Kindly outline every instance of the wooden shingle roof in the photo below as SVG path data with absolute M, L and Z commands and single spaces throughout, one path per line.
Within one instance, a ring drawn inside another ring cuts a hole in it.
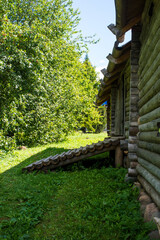
M 120 144 L 120 140 L 125 138 L 123 137 L 116 137 L 114 138 L 106 138 L 102 141 L 88 145 L 84 147 L 80 147 L 80 148 L 67 151 L 60 154 L 56 154 L 55 156 L 49 156 L 48 158 L 42 159 L 31 164 L 22 169 L 23 172 L 29 172 L 41 170 L 41 171 L 52 170 L 58 167 L 67 165 L 68 164 L 73 163 L 92 156 L 97 155 L 104 152 L 108 151 L 113 150 L 117 147 L 116 146 Z

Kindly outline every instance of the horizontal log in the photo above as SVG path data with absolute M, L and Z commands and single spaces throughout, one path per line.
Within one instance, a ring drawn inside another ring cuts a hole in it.
M 134 126 L 131 127 L 130 125 L 129 130 L 129 135 L 134 136 L 136 136 L 138 132 L 138 126 L 136 126 L 132 127 Z
M 144 142 L 146 141 L 138 141 L 138 147 L 141 148 L 145 149 L 152 152 L 160 154 L 160 145 L 159 144 Z
M 128 171 L 128 176 L 131 177 L 137 177 L 138 172 L 136 171 L 138 170 L 134 169 L 129 168 Z
M 136 168 L 138 172 L 145 180 L 149 182 L 156 191 L 159 195 L 160 193 L 160 180 L 158 179 L 149 172 L 143 167 L 141 165 L 137 165 L 137 168 Z
M 140 48 L 140 44 L 139 40 L 135 42 L 133 38 L 135 37 L 133 35 L 132 37 L 132 43 L 131 56 L 131 60 L 132 62 L 132 58 L 139 58 Z
M 139 96 L 137 95 L 131 95 L 130 98 L 130 102 L 133 104 L 137 104 L 138 107 Z
M 160 104 L 160 92 L 158 93 L 145 104 L 139 109 L 139 113 L 141 117 L 142 116 L 152 111 L 153 111 L 153 110 L 158 108 Z
M 134 80 L 138 79 L 137 78 L 137 74 L 139 67 L 138 65 L 131 65 L 131 69 L 132 79 L 133 81 L 133 73 L 135 73 L 135 79 Z
M 141 148 L 138 148 L 137 153 L 138 158 L 140 158 L 144 159 L 148 161 L 154 165 L 160 168 L 160 154 L 155 153 Z
M 160 72 L 157 80 L 150 89 L 150 90 L 146 92 L 144 96 L 141 98 L 140 99 L 138 105 L 140 109 L 145 103 L 146 103 L 159 92 L 160 92 L 160 84 L 159 80 L 160 76 Z
M 131 56 L 131 64 L 134 65 L 138 65 L 139 59 L 139 57 L 138 56 L 134 57 Z
M 139 118 L 139 123 L 142 124 L 149 122 L 150 122 L 159 118 L 160 112 L 160 107 L 156 108 L 158 109 L 155 109 L 152 111 L 144 115 Z
M 130 91 L 131 96 L 133 93 L 133 95 L 137 95 L 139 99 L 139 91 L 137 87 L 132 87 L 131 86 Z
M 138 162 L 138 158 L 136 153 L 128 153 L 128 158 L 130 162 L 134 161 L 132 162 Z
M 137 144 L 132 144 L 128 143 L 128 149 L 129 153 L 133 153 L 137 151 Z
M 124 150 L 128 150 L 128 140 L 126 139 L 124 140 L 120 140 L 120 146 L 121 150 L 126 151 Z
M 159 20 L 159 15 L 154 14 L 152 17 L 152 19 L 155 18 L 152 21 L 152 28 L 150 28 L 150 32 L 149 33 L 150 37 L 146 39 L 146 35 L 148 34 L 148 28 L 144 29 L 146 30 L 143 29 L 143 36 L 141 36 L 142 41 L 146 42 L 144 43 L 146 44 L 142 44 L 141 48 L 140 63 L 141 68 L 139 69 L 144 73 L 145 73 L 149 67 L 150 66 L 151 66 L 154 60 L 155 56 L 156 53 L 160 51 L 156 51 L 159 46 L 159 38 L 160 34 L 159 23 L 158 18 Z M 143 60 L 145 59 L 149 60 L 146 62 Z M 152 44 L 150 44 L 151 38 L 152 40 Z M 143 62 L 143 67 L 142 65 Z M 157 9 L 159 9 L 158 7 Z
M 159 36 L 160 32 L 158 28 L 158 30 L 154 32 L 152 44 L 148 44 L 147 46 L 146 41 L 142 46 L 141 53 L 139 62 L 140 64 L 140 69 L 139 69 L 144 80 L 145 79 L 146 79 L 148 75 L 149 79 L 154 72 L 155 72 L 156 68 L 158 65 L 159 59 L 158 53 L 160 52 L 160 41 Z M 150 73 L 149 69 L 152 65 L 153 71 L 153 72 L 151 71 Z M 145 51 L 144 48 L 144 44 L 147 48 Z M 148 59 L 147 60 L 144 64 L 144 59 Z M 147 39 L 150 40 L 151 38 Z M 158 22 L 156 21 L 155 21 L 156 23 Z
M 138 134 L 138 138 L 139 140 L 153 143 L 160 143 L 160 137 L 157 136 L 158 132 L 158 129 L 157 131 L 145 132 L 141 132 Z
M 138 106 L 138 100 L 135 104 L 134 102 L 132 103 L 131 101 L 130 106 L 130 112 L 137 112 Z
M 150 122 L 144 123 L 146 124 L 139 125 L 139 130 L 140 132 L 153 131 L 158 131 L 157 124 L 159 121 L 160 123 L 160 118 L 157 119 Z
M 135 88 L 139 87 L 138 86 L 138 74 L 136 73 L 131 73 L 131 77 L 132 81 L 130 83 L 130 87 Z
M 132 161 L 131 163 L 130 161 L 130 167 L 131 169 L 135 169 L 138 164 L 138 162 L 136 162 Z
M 155 61 L 153 66 L 152 64 L 152 67 L 147 70 L 151 69 L 149 70 L 153 73 L 151 74 L 148 70 L 145 75 L 146 79 L 143 78 L 143 79 L 138 85 L 140 91 L 139 94 L 140 99 L 147 93 L 158 80 L 160 75 L 160 68 L 156 62 Z M 159 59 L 160 61 L 160 54 L 157 59 Z M 155 70 L 154 68 L 155 66 Z M 155 72 L 152 72 L 153 71 Z
M 130 120 L 132 122 L 137 122 L 137 121 L 139 117 L 138 111 L 134 112 L 130 112 L 129 114 Z
M 148 79 L 149 79 L 153 76 L 156 71 L 156 70 L 158 67 L 159 66 L 158 63 L 160 60 L 160 40 L 159 38 L 156 44 L 156 47 L 154 46 L 155 47 L 153 52 L 151 53 L 150 54 L 149 59 L 148 57 L 145 66 L 143 62 L 139 66 L 143 65 L 144 67 L 143 71 L 142 72 L 140 68 L 139 71 L 141 72 L 140 77 L 141 75 L 143 79 L 143 83 L 140 82 L 139 87 L 139 89 L 142 89 L 144 85 L 143 84 L 149 85 L 147 83 Z M 145 54 L 147 53 L 142 51 L 140 52 L 143 54 Z M 143 58 L 143 61 L 144 61 L 145 58 Z M 142 55 L 139 57 L 141 58 Z M 139 62 L 140 63 L 141 59 Z
M 147 182 L 149 181 L 146 181 L 143 177 L 138 175 L 138 180 L 141 184 L 145 190 L 153 200 L 160 209 L 160 196 L 155 190 L 152 186 L 152 185 Z
M 138 129 L 138 123 L 139 122 L 135 121 L 139 119 L 138 118 L 137 116 L 136 119 L 135 118 L 131 120 L 131 117 L 130 120 L 130 127 L 137 127 Z
M 160 180 L 160 168 L 157 167 L 151 163 L 141 158 L 138 158 L 138 161 L 140 164 L 142 166 L 149 172 Z
M 129 143 L 137 143 L 137 136 L 129 136 Z

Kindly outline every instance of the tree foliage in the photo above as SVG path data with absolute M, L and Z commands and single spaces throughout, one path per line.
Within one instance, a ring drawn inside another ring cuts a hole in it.
M 0 138 L 1 147 L 5 148 L 12 146 L 25 144 L 30 145 L 49 142 L 62 139 L 71 131 L 79 126 L 87 126 L 91 131 L 100 121 L 100 115 L 93 103 L 97 89 L 96 72 L 87 58 L 82 64 L 80 58 L 85 44 L 80 34 L 77 33 L 76 28 L 79 21 L 79 13 L 72 8 L 72 1 L 68 0 L 12 0 L 6 1 L 1 2 L 0 46 L 0 127 L 1 131 Z

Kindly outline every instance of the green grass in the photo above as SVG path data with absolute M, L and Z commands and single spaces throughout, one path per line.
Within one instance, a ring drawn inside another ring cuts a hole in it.
M 104 134 L 77 134 L 69 137 L 67 141 L 27 149 L 27 150 L 15 151 L 11 154 L 1 154 L 0 169 L 1 173 L 0 178 L 0 240 L 22 240 L 26 239 L 37 240 L 95 240 L 99 239 L 110 240 L 123 240 L 127 239 L 134 240 L 147 240 L 148 224 L 144 224 L 139 211 L 139 204 L 136 199 L 138 194 L 136 189 L 124 182 L 124 177 L 126 173 L 126 169 L 102 168 L 96 163 L 86 169 L 82 163 L 76 164 L 68 169 L 51 172 L 47 174 L 41 173 L 22 174 L 22 168 L 30 163 L 48 156 L 92 143 L 103 139 L 107 136 Z M 102 155 L 100 161 L 108 156 Z

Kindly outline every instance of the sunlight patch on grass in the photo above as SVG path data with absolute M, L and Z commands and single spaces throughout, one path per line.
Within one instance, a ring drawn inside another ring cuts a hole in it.
M 144 223 L 139 211 L 139 204 L 137 201 L 137 191 L 132 189 L 132 187 L 124 182 L 124 177 L 126 173 L 126 169 L 119 169 L 107 168 L 96 163 L 92 166 L 86 167 L 80 162 L 74 164 L 69 168 L 65 170 L 58 170 L 47 174 L 39 173 L 22 174 L 22 168 L 35 161 L 70 149 L 75 148 L 103 140 L 107 134 L 85 134 L 78 133 L 68 137 L 67 141 L 29 148 L 25 150 L 17 150 L 11 153 L 2 156 L 0 163 L 0 240 L 22 240 L 26 239 L 35 240 L 70 240 L 72 239 L 79 240 L 83 239 L 92 240 L 102 239 L 107 240 L 122 240 L 126 239 L 135 240 L 147 240 L 148 225 Z M 99 164 L 99 155 L 96 160 Z M 105 154 L 101 158 L 106 159 Z
M 0 173 L 2 173 L 7 170 L 17 165 L 22 162 L 26 159 L 31 157 L 36 154 L 45 151 L 46 149 L 50 149 L 51 150 L 44 154 L 43 153 L 40 155 L 40 159 L 35 159 L 35 161 L 49 156 L 52 155 L 63 152 L 63 148 L 65 152 L 66 151 L 70 149 L 79 148 L 80 146 L 84 146 L 88 144 L 96 143 L 96 142 L 104 140 L 105 137 L 107 137 L 106 133 L 94 134 L 84 134 L 80 132 L 78 132 L 73 135 L 68 137 L 68 139 L 62 142 L 54 143 L 49 144 L 25 149 L 27 150 L 16 150 L 6 155 L 6 154 L 1 155 L 0 160 Z M 62 151 L 58 152 L 57 153 L 57 149 L 62 149 Z M 29 164 L 31 163 L 30 161 Z

